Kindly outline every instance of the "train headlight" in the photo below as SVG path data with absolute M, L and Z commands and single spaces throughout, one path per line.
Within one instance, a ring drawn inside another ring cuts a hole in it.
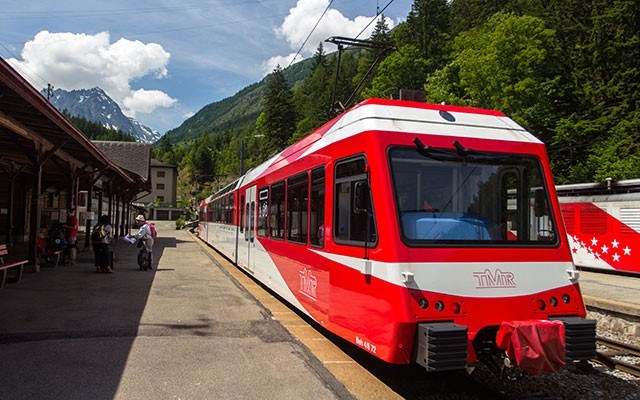
M 544 300 L 540 299 L 537 302 L 537 308 L 542 311 L 546 309 L 546 304 Z
M 563 303 L 568 304 L 570 303 L 571 299 L 569 295 L 565 293 L 565 294 L 562 295 L 562 299 Z
M 549 301 L 550 305 L 554 307 L 556 307 L 558 305 L 558 301 L 556 297 L 551 297 Z
M 455 314 L 459 314 L 461 309 L 460 303 L 454 302 L 452 304 L 453 313 Z
M 419 303 L 419 306 L 423 309 L 425 309 L 429 307 L 429 303 L 427 299 L 423 298 L 421 298 L 418 303 Z
M 435 306 L 436 310 L 440 312 L 444 310 L 445 306 L 443 302 L 439 300 L 439 301 L 436 302 Z

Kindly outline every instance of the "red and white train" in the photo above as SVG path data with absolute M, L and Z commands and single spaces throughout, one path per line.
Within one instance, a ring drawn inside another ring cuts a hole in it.
M 555 371 L 567 360 L 584 360 L 595 356 L 595 321 L 585 320 L 585 311 L 544 145 L 509 118 L 493 110 L 370 98 L 340 115 L 201 203 L 199 236 L 299 310 L 334 333 L 387 362 L 397 364 L 418 363 L 430 371 L 461 369 L 481 360 L 519 366 L 532 373 Z
M 579 267 L 631 274 L 640 274 L 640 215 L 640 179 L 615 181 L 610 180 L 600 183 L 560 185 L 556 188 L 574 262 Z

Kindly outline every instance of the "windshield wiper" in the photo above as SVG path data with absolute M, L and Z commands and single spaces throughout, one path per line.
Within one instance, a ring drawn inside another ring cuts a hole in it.
M 454 149 L 437 148 L 423 144 L 417 136 L 413 141 L 419 153 L 424 156 L 439 161 L 456 161 L 454 162 L 468 161 L 490 163 L 521 163 L 523 158 L 515 154 L 495 153 L 479 151 L 465 147 L 456 140 L 453 143 Z

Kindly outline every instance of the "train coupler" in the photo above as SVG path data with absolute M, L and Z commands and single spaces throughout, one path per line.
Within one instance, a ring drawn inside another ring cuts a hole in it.
M 496 335 L 496 345 L 506 353 L 507 359 L 514 361 L 519 368 L 533 375 L 555 372 L 565 365 L 565 344 L 564 325 L 559 321 L 537 320 L 528 320 L 524 321 L 506 321 L 501 324 Z

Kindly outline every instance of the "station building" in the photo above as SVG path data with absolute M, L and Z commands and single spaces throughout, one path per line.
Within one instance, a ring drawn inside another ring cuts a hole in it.
M 151 191 L 139 199 L 138 202 L 146 207 L 148 211 L 149 218 L 156 220 L 176 220 L 184 213 L 184 209 L 177 207 L 177 166 L 165 163 L 151 158 L 150 171 L 152 186 Z
M 38 239 L 53 222 L 66 222 L 67 210 L 76 209 L 80 225 L 79 246 L 89 247 L 91 227 L 100 215 L 106 214 L 110 215 L 116 238 L 130 231 L 136 211 L 131 205 L 142 194 L 148 193 L 151 188 L 149 172 L 150 156 L 150 145 L 136 143 L 116 144 L 90 141 L 31 85 L 4 60 L 0 58 L 0 244 L 7 244 L 13 254 L 27 258 L 35 270 L 39 271 L 39 256 Z

